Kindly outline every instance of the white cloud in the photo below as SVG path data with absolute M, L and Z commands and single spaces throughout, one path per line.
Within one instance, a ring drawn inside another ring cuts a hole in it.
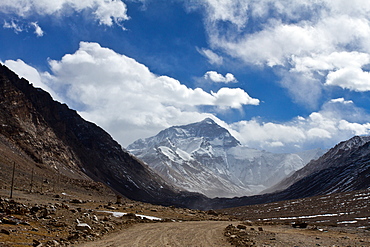
M 44 34 L 43 30 L 41 28 L 38 24 L 37 22 L 31 22 L 30 24 L 33 28 L 34 26 L 35 32 L 34 32 L 37 36 L 38 37 L 42 37 Z
M 330 147 L 355 135 L 370 134 L 370 116 L 361 109 L 355 106 L 353 101 L 342 98 L 333 99 L 324 104 L 320 111 L 313 112 L 306 118 L 299 116 L 291 121 L 283 123 L 264 122 L 257 118 L 247 121 L 241 121 L 228 125 L 208 113 L 199 112 L 196 106 L 205 104 L 220 107 L 238 108 L 243 104 L 259 104 L 258 100 L 249 97 L 247 93 L 240 89 L 222 88 L 217 92 L 206 93 L 201 89 L 191 89 L 172 78 L 164 76 L 158 76 L 150 72 L 148 68 L 132 59 L 114 52 L 95 43 L 86 43 L 82 42 L 78 51 L 73 54 L 67 54 L 59 61 L 50 61 L 53 76 L 46 73 L 42 73 L 20 60 L 14 61 L 8 60 L 3 63 L 22 76 L 33 82 L 36 87 L 41 87 L 55 95 L 54 90 L 60 93 L 67 90 L 66 95 L 59 94 L 60 98 L 70 106 L 79 110 L 83 117 L 98 124 L 108 131 L 117 140 L 123 145 L 127 145 L 136 139 L 153 135 L 167 127 L 199 121 L 207 117 L 211 117 L 224 127 L 228 128 L 234 136 L 244 144 L 250 147 L 279 152 L 289 152 L 320 147 Z
M 237 88 L 222 88 L 216 92 L 209 93 L 200 88 L 193 89 L 189 88 L 175 79 L 167 76 L 158 76 L 152 73 L 147 67 L 131 58 L 117 53 L 110 49 L 102 47 L 96 43 L 80 42 L 80 48 L 73 54 L 65 54 L 60 61 L 49 60 L 52 75 L 42 74 L 41 79 L 47 81 L 49 86 L 71 107 L 78 110 L 83 117 L 101 126 L 123 145 L 127 145 L 140 137 L 145 137 L 152 135 L 165 128 L 174 125 L 184 124 L 201 120 L 212 115 L 208 113 L 199 112 L 198 107 L 206 105 L 222 109 L 228 109 L 233 108 L 238 109 L 247 104 L 258 105 L 260 100 L 250 97 L 244 90 Z
M 227 1 L 211 0 L 204 0 L 203 4 L 205 8 L 208 13 L 209 22 L 214 22 L 219 21 L 230 22 L 234 24 L 240 28 L 244 26 L 248 19 L 248 16 L 246 15 L 248 8 L 248 3 L 245 1 L 231 1 L 225 0 Z
M 209 63 L 211 64 L 220 65 L 223 63 L 223 58 L 211 50 L 210 49 L 202 48 L 201 49 L 197 48 L 197 51 L 202 55 L 207 58 Z
M 28 80 L 33 83 L 35 87 L 43 87 L 44 85 L 41 80 L 41 77 L 39 73 L 36 69 L 31 66 L 27 65 L 23 60 L 17 59 L 16 61 L 12 60 L 6 60 L 4 63 L 7 67 L 16 72 L 19 77 L 22 78 L 22 77 Z
M 123 2 L 119 0 L 114 0 L 110 1 L 98 1 L 97 6 L 97 7 L 94 13 L 99 21 L 100 24 L 111 26 L 113 22 L 118 23 L 124 20 L 125 20 L 129 19 L 126 13 L 127 11 L 126 5 Z
M 238 109 L 242 107 L 242 105 L 259 105 L 260 101 L 257 99 L 252 98 L 243 90 L 239 88 L 221 88 L 217 93 L 213 92 L 211 92 L 212 96 L 214 96 L 214 105 L 216 105 L 222 108 L 233 108 Z
M 305 72 L 320 71 L 331 71 L 339 69 L 348 68 L 346 67 L 360 68 L 365 65 L 370 63 L 370 54 L 361 52 L 354 51 L 350 52 L 343 51 L 339 52 L 335 52 L 327 54 L 311 54 L 311 56 L 305 57 L 292 57 L 292 62 L 294 66 L 291 71 L 298 72 L 302 72 L 307 73 Z
M 127 7 L 121 0 L 86 0 L 82 1 L 78 0 L 55 0 L 51 1 L 47 0 L 6 0 L 4 1 L 0 1 L 0 12 L 3 12 L 7 14 L 14 14 L 22 17 L 26 17 L 34 14 L 41 15 L 54 15 L 56 16 L 69 15 L 71 10 L 78 12 L 86 10 L 92 12 L 95 19 L 99 21 L 100 24 L 110 26 L 114 23 L 119 24 L 123 21 L 129 19 L 127 15 Z
M 370 123 L 364 124 L 355 123 L 351 123 L 345 120 L 341 120 L 339 123 L 338 129 L 343 131 L 355 133 L 353 134 L 358 135 L 362 135 L 365 133 L 369 133 L 370 127 Z
M 56 93 L 47 85 L 47 81 L 50 79 L 50 75 L 47 73 L 41 73 L 33 67 L 27 64 L 23 61 L 19 59 L 15 60 L 7 60 L 3 62 L 2 63 L 17 74 L 20 78 L 24 78 L 30 82 L 32 82 L 33 86 L 37 88 L 41 88 L 45 90 L 50 93 L 53 97 L 53 98 L 58 100 L 60 99 Z
M 233 74 L 229 73 L 227 73 L 224 77 L 223 75 L 218 73 L 215 71 L 209 71 L 205 73 L 203 77 L 207 80 L 210 80 L 217 83 L 233 83 L 237 82 L 237 81 Z
M 249 121 L 242 121 L 230 125 L 236 135 L 242 143 L 251 147 L 265 149 L 272 151 L 284 151 L 289 152 L 293 150 L 308 149 L 320 146 L 331 147 L 341 141 L 348 139 L 354 135 L 363 135 L 370 134 L 370 116 L 360 109 L 356 107 L 352 101 L 341 98 L 331 100 L 324 105 L 320 111 L 311 113 L 307 118 L 299 117 L 289 122 L 283 123 L 262 122 L 256 118 Z
M 28 32 L 30 28 L 34 29 L 34 33 L 38 36 L 36 37 L 40 37 L 44 35 L 44 33 L 40 26 L 39 26 L 37 22 L 31 22 L 28 24 L 27 24 L 13 20 L 9 21 L 11 22 L 4 21 L 4 23 L 3 28 L 12 29 L 13 29 L 15 33 L 26 32 Z
M 369 73 L 363 68 L 370 64 L 370 9 L 370 2 L 365 0 L 348 1 L 342 0 L 335 1 L 325 0 L 312 1 L 262 0 L 245 1 L 241 0 L 202 0 L 200 4 L 187 4 L 196 9 L 200 7 L 205 16 L 205 26 L 209 35 L 210 47 L 242 61 L 247 65 L 257 65 L 278 68 L 278 73 L 282 76 L 281 84 L 288 90 L 295 101 L 312 107 L 317 105 L 322 94 L 323 84 L 337 86 L 359 92 L 369 91 Z M 302 97 L 313 84 L 314 90 L 313 97 Z M 351 80 L 349 76 L 355 76 Z
M 370 91 L 370 73 L 362 70 L 361 68 L 349 67 L 345 68 L 339 70 L 330 72 L 327 77 L 326 84 L 327 85 L 335 85 L 347 89 L 354 91 L 361 92 Z
M 4 23 L 3 28 L 12 29 L 13 29 L 15 33 L 23 32 L 23 28 L 17 24 L 12 20 L 11 22 L 4 21 Z
M 343 98 L 338 98 L 336 99 L 329 100 L 331 101 L 329 102 L 336 103 L 348 104 L 352 104 L 355 103 L 351 100 L 346 100 Z
M 281 69 L 279 73 L 281 79 L 280 83 L 282 87 L 286 88 L 294 102 L 304 105 L 312 109 L 316 109 L 318 106 L 318 102 L 322 94 L 322 82 L 311 73 L 299 73 L 292 71 Z

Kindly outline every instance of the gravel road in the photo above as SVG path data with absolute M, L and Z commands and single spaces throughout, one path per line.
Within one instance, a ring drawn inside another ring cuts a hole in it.
M 223 246 L 231 246 L 224 235 L 224 230 L 232 222 L 218 221 L 188 221 L 184 222 L 155 223 L 139 224 L 119 232 L 108 235 L 100 240 L 93 242 L 94 247 L 122 247 L 126 246 L 135 247 L 147 247 L 152 246 L 156 247 L 169 246 L 173 247 L 182 246 L 200 247 Z M 247 229 L 238 233 L 231 233 L 238 235 L 236 239 L 241 239 L 243 243 L 234 243 L 238 246 L 274 246 L 278 247 L 293 246 L 305 247 L 322 246 L 357 246 L 361 247 L 370 246 L 370 238 L 368 231 L 354 228 L 328 228 L 324 231 L 309 229 L 297 229 L 287 225 L 276 225 L 272 226 L 264 225 L 263 231 L 257 231 L 257 228 L 262 228 L 257 226 L 247 227 Z M 92 242 L 87 242 L 78 247 L 85 247 L 92 246 Z M 256 230 L 251 231 L 252 227 Z
M 181 222 L 138 224 L 130 228 L 108 236 L 98 241 L 94 241 L 94 246 L 97 247 L 119 247 L 128 246 L 132 247 L 157 246 L 196 246 L 200 247 L 223 246 L 231 246 L 223 235 L 224 228 L 231 222 L 207 221 L 190 221 L 188 222 Z M 91 246 L 91 243 L 86 243 L 80 246 L 86 247 Z

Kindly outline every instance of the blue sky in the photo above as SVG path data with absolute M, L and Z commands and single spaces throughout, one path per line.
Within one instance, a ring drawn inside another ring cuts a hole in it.
M 320 147 L 328 148 L 355 135 L 370 134 L 370 2 L 363 0 L 346 1 L 314 0 L 298 1 L 274 0 L 167 0 L 56 0 L 52 1 L 36 0 L 5 0 L 0 3 L 0 61 L 36 86 L 45 89 L 57 100 L 67 104 L 78 111 L 85 119 L 96 123 L 109 132 L 124 147 L 139 138 L 149 137 L 170 126 L 192 123 L 210 116 L 227 129 L 246 146 L 275 152 L 292 152 Z

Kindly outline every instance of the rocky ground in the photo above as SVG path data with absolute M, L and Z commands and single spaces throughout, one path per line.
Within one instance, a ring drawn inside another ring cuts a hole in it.
M 139 223 L 150 223 L 209 220 L 225 220 L 226 218 L 219 215 L 213 211 L 202 211 L 171 207 L 166 207 L 131 201 L 127 199 L 116 198 L 113 193 L 92 199 L 92 196 L 74 195 L 65 193 L 45 192 L 36 192 L 30 193 L 26 191 L 15 191 L 12 199 L 9 199 L 9 190 L 1 190 L 0 207 L 0 246 L 69 246 L 84 242 L 89 242 L 99 239 L 103 236 L 123 229 Z M 124 212 L 128 214 L 117 218 L 110 213 L 103 211 L 118 212 Z M 162 220 L 151 220 L 144 217 L 137 216 L 134 214 L 157 217 Z
M 301 199 L 213 211 L 203 211 L 172 207 L 167 207 L 132 201 L 125 198 L 117 198 L 116 194 L 102 184 L 88 180 L 71 179 L 62 176 L 56 177 L 45 172 L 45 167 L 40 169 L 33 178 L 29 174 L 25 177 L 17 170 L 12 199 L 10 198 L 11 168 L 1 167 L 0 172 L 0 231 L 0 246 L 72 246 L 93 241 L 99 241 L 126 229 L 146 229 L 147 225 L 142 223 L 158 224 L 158 233 L 152 232 L 152 237 L 163 236 L 163 232 L 171 221 L 177 224 L 184 222 L 189 222 L 188 231 L 184 232 L 182 227 L 174 228 L 179 230 L 173 233 L 179 238 L 176 243 L 184 243 L 180 238 L 190 239 L 186 234 L 194 227 L 189 221 L 228 221 L 224 224 L 216 224 L 220 228 L 217 232 L 235 246 L 370 246 L 370 190 L 366 190 Z M 134 216 L 136 214 L 158 217 L 162 221 L 155 221 Z M 103 211 L 125 212 L 129 214 L 121 217 L 115 217 L 111 214 Z M 306 228 L 292 228 L 293 223 L 306 223 Z M 211 223 L 205 223 L 201 228 L 205 231 L 204 225 L 215 230 L 215 225 Z M 224 245 L 203 245 L 207 246 L 226 246 Z
M 224 234 L 233 245 L 238 246 L 346 246 L 370 246 L 370 189 L 365 190 L 349 192 L 285 201 L 259 205 L 253 205 L 229 209 L 219 210 L 218 212 L 232 216 L 242 220 L 242 223 L 236 224 L 231 224 L 225 229 Z
M 104 188 L 97 191 L 88 193 L 66 192 L 47 190 L 41 191 L 14 190 L 13 199 L 9 199 L 9 189 L 0 189 L 0 246 L 73 246 L 94 241 L 111 243 L 110 237 L 121 233 L 125 235 L 127 230 L 134 227 L 134 233 L 141 232 L 141 242 L 145 239 L 146 229 L 151 229 L 150 238 L 164 239 L 164 230 L 166 238 L 179 244 L 190 239 L 186 234 L 196 227 L 200 227 L 204 233 L 208 233 L 207 227 L 221 235 L 224 228 L 224 237 L 232 246 L 370 246 L 370 227 L 367 207 L 369 200 L 367 199 L 369 191 L 365 191 L 322 197 L 302 199 L 290 201 L 261 205 L 257 205 L 219 211 L 203 211 L 161 206 L 132 201 L 124 198 L 119 198 L 112 192 Z M 335 207 L 329 205 L 330 197 L 345 200 L 341 203 L 364 199 L 364 203 L 357 203 L 355 208 L 348 209 L 353 214 L 339 214 L 335 217 L 333 211 L 324 211 Z M 325 201 L 326 208 L 321 205 L 321 215 L 314 216 L 315 211 L 310 212 L 311 217 L 297 217 L 299 215 L 308 216 L 308 212 L 302 210 L 308 207 L 307 199 L 317 206 L 317 200 Z M 151 220 L 136 216 L 136 214 L 158 217 L 162 220 Z M 127 212 L 125 216 L 115 217 L 110 213 L 102 211 L 119 212 Z M 191 221 L 197 222 L 204 221 L 203 226 L 191 225 Z M 148 227 L 147 223 L 158 224 L 155 228 Z M 174 236 L 167 236 L 170 228 Z M 347 217 L 357 218 L 357 223 Z M 205 246 L 226 246 L 214 244 Z M 169 226 L 170 222 L 174 222 L 173 227 Z M 182 226 L 181 222 L 190 223 Z M 186 232 L 183 227 L 189 227 Z M 216 225 L 216 221 L 223 221 Z M 216 227 L 221 227 L 219 232 Z
M 335 247 L 350 246 L 363 247 L 370 246 L 370 234 L 368 230 L 362 229 L 358 229 L 351 227 L 341 227 L 319 226 L 309 225 L 305 228 L 293 227 L 291 225 L 271 224 L 270 225 L 253 222 L 241 222 L 237 224 L 230 224 L 224 231 L 224 235 L 233 246 L 276 246 L 280 247 L 293 246 L 300 246 L 304 247 L 319 246 Z
M 369 229 L 370 225 L 370 189 L 365 190 L 341 193 L 304 198 L 294 200 L 282 201 L 272 203 L 256 205 L 252 205 L 228 209 L 218 210 L 218 212 L 230 215 L 241 220 L 248 220 L 261 223 L 270 223 L 289 224 L 293 222 L 302 222 L 310 224 L 308 225 L 341 227 L 345 226 L 363 229 Z

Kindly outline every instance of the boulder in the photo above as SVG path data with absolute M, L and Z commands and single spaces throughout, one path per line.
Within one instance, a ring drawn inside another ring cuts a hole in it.
M 7 235 L 10 235 L 10 232 L 9 231 L 5 229 L 1 229 L 0 232 Z
M 33 245 L 31 246 L 36 247 L 40 247 L 44 245 L 39 241 L 35 239 L 33 241 Z
M 97 216 L 95 215 L 93 215 L 92 218 L 92 220 L 98 222 L 99 220 Z
M 296 222 L 292 224 L 292 227 L 295 228 L 307 228 L 308 224 L 304 222 Z
M 240 229 L 244 229 L 248 228 L 244 225 L 240 224 L 236 226 L 238 227 L 236 228 Z
M 208 210 L 207 213 L 209 215 L 218 216 L 219 215 L 216 211 L 212 210 Z
M 84 202 L 81 200 L 77 199 L 73 199 L 69 202 L 77 204 L 81 204 Z
M 79 223 L 78 225 L 77 223 L 76 230 L 83 231 L 91 231 L 91 228 L 88 224 L 84 223 Z

